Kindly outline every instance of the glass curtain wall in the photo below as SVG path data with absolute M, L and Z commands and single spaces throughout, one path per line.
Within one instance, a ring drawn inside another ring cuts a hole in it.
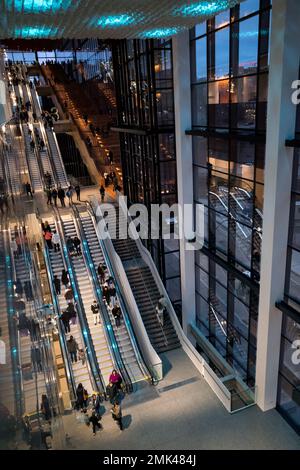
M 116 87 L 118 111 L 118 125 L 121 129 L 120 136 L 123 176 L 124 192 L 128 197 L 129 203 L 141 203 L 146 205 L 150 214 L 151 204 L 165 203 L 170 206 L 177 201 L 175 142 L 173 88 L 172 59 L 172 50 L 171 41 L 161 40 L 126 40 L 114 42 L 113 47 L 114 74 Z M 179 243 L 175 240 L 153 240 L 149 239 L 144 242 L 151 254 L 158 268 L 173 303 L 179 305 L 181 300 L 179 254 Z M 174 224 L 174 219 L 170 218 L 170 225 Z
M 300 148 L 294 148 L 294 154 L 293 171 L 290 212 L 289 234 L 287 258 L 285 292 L 285 301 L 291 309 L 283 312 L 283 320 L 281 340 L 281 352 L 279 370 L 278 386 L 277 409 L 297 431 L 300 435 L 300 297 L 299 293 L 300 277 Z M 300 107 L 298 105 L 296 123 L 296 139 L 300 139 Z
M 196 257 L 196 291 L 197 321 L 199 328 L 249 385 L 253 385 L 255 380 L 256 344 L 263 210 L 264 170 L 269 52 L 269 32 L 271 5 L 269 0 L 247 0 L 241 4 L 216 16 L 207 22 L 196 26 L 191 32 L 192 120 L 192 130 L 188 132 L 193 140 L 194 186 L 194 203 L 205 205 L 205 247 Z

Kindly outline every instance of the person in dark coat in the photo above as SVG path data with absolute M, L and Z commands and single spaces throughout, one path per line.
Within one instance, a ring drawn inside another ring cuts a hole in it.
M 86 403 L 85 400 L 84 388 L 82 384 L 83 383 L 79 383 L 79 384 L 76 390 L 76 394 L 77 400 L 76 404 L 78 409 L 80 408 L 82 409 L 84 408 Z
M 103 284 L 105 281 L 105 276 L 106 266 L 104 266 L 104 265 L 100 263 L 101 264 L 99 264 L 97 269 L 101 284 Z
M 69 312 L 65 310 L 61 315 L 60 318 L 63 324 L 66 335 L 68 333 L 70 333 L 70 316 Z
M 100 421 L 101 417 L 96 414 L 96 411 L 92 411 L 92 414 L 90 418 L 89 417 L 89 422 L 92 423 L 93 435 L 97 434 L 96 433 L 96 426 L 99 430 L 101 429 L 101 425 L 99 421 Z
M 79 185 L 76 185 L 74 189 L 75 189 L 76 194 L 77 198 L 77 201 L 80 201 L 80 194 L 81 190 Z
M 65 191 L 60 187 L 59 186 L 58 193 L 58 197 L 60 200 L 62 208 L 63 207 L 65 207 Z
M 112 312 L 112 313 L 114 317 L 117 329 L 120 326 L 121 322 L 121 310 L 118 304 L 117 304 L 113 307 Z
M 23 287 L 21 282 L 20 279 L 17 279 L 15 283 L 15 291 L 18 296 L 22 297 L 23 293 Z
M 54 275 L 53 282 L 53 286 L 54 284 L 56 294 L 59 295 L 61 294 L 61 284 L 60 279 L 56 276 L 58 275 Z
M 74 248 L 74 243 L 73 239 L 69 236 L 67 239 L 66 244 L 68 251 L 71 257 L 73 255 L 75 247 Z
M 82 254 L 81 249 L 81 243 L 80 239 L 76 236 L 73 238 L 73 242 L 76 252 L 76 253 L 79 257 Z
M 67 342 L 67 348 L 71 358 L 71 362 L 73 363 L 74 361 L 77 362 L 77 357 L 78 345 L 76 341 L 73 337 L 74 336 L 70 336 L 69 340 Z
M 43 371 L 42 362 L 41 352 L 39 348 L 37 347 L 32 347 L 31 350 L 31 357 L 32 363 L 34 367 L 38 372 L 42 372 Z
M 25 187 L 27 195 L 30 195 L 33 199 L 33 195 L 30 183 L 28 181 L 25 185 Z
M 61 281 L 62 283 L 66 288 L 70 282 L 69 277 L 69 276 L 68 272 L 64 269 L 62 270 Z
M 24 288 L 25 293 L 27 302 L 28 301 L 32 301 L 34 297 L 33 298 L 33 293 L 31 283 L 30 281 L 25 281 Z
M 51 413 L 49 401 L 47 395 L 43 394 L 42 396 L 41 403 L 41 410 L 44 416 L 44 418 L 46 421 L 50 421 L 51 419 Z
M 55 187 L 52 191 L 51 196 L 52 194 L 52 197 L 55 207 L 57 207 L 57 203 L 58 193 Z

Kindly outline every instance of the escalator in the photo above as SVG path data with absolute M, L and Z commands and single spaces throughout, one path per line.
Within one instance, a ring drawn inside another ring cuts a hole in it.
M 140 364 L 137 358 L 137 351 L 134 349 L 132 337 L 129 332 L 129 320 L 126 314 L 125 307 L 122 301 L 118 287 L 116 284 L 117 290 L 118 304 L 120 305 L 122 312 L 122 318 L 121 325 L 117 327 L 110 308 L 106 308 L 107 313 L 109 316 L 111 324 L 113 328 L 117 344 L 126 369 L 130 377 L 132 383 L 137 383 L 142 381 L 149 377 L 149 373 L 146 372 L 146 367 Z M 104 265 L 108 267 L 107 275 L 112 277 L 113 273 L 110 270 L 108 264 L 109 259 L 104 259 L 93 218 L 90 213 L 85 208 L 82 211 L 78 210 L 78 221 L 81 226 L 81 234 L 86 242 L 86 246 L 89 251 L 95 273 L 99 264 Z M 100 286 L 98 279 L 97 280 L 98 286 Z
M 73 381 L 77 387 L 80 382 L 83 386 L 90 394 L 95 389 L 89 368 L 88 359 L 86 361 L 84 365 L 80 360 L 72 364 L 68 357 L 68 362 L 70 370 L 73 376 Z M 49 260 L 49 265 L 51 270 L 48 274 L 49 278 L 49 283 L 53 284 L 53 279 L 55 274 L 60 280 L 62 271 L 66 267 L 63 258 L 62 251 L 56 252 L 52 250 L 45 249 L 45 253 Z M 84 342 L 79 319 L 77 317 L 77 322 L 70 326 L 71 330 L 70 334 L 65 335 L 67 339 L 71 335 L 74 337 L 80 349 L 84 351 L 87 349 Z M 62 313 L 67 307 L 67 302 L 64 296 L 63 284 L 61 287 L 61 295 L 56 295 L 58 302 L 59 313 Z M 53 232 L 56 228 L 55 222 L 48 219 Z M 84 355 L 88 356 L 87 351 Z M 57 319 L 58 323 L 61 320 Z
M 40 171 L 39 163 L 38 162 L 37 149 L 32 150 L 30 146 L 30 137 L 28 133 L 28 128 L 26 124 L 21 124 L 23 132 L 23 135 L 28 166 L 30 175 L 31 183 L 32 188 L 34 192 L 43 191 L 43 185 L 41 176 Z
M 38 341 L 32 338 L 27 327 L 19 330 L 19 350 L 22 382 L 24 405 L 24 411 L 27 413 L 39 413 L 39 405 L 38 398 L 47 393 L 44 367 L 40 369 L 33 364 L 31 350 L 32 347 L 38 347 Z M 19 279 L 24 287 L 25 281 L 29 281 L 29 272 L 27 267 L 26 256 L 28 256 L 24 247 L 25 235 L 20 232 L 20 229 L 11 228 L 10 233 L 10 241 L 16 240 L 17 235 L 22 242 L 22 247 L 19 253 L 13 253 L 14 269 L 14 280 Z M 35 319 L 35 307 L 34 300 L 26 300 L 23 292 L 21 299 L 24 303 L 25 310 L 23 312 L 30 321 Z M 19 329 L 20 327 L 20 314 L 21 310 L 19 310 L 18 317 Z
M 45 131 L 47 139 L 49 146 L 50 153 L 54 167 L 55 168 L 57 184 L 63 188 L 67 188 L 69 185 L 68 180 L 63 162 L 60 153 L 57 142 L 56 137 L 53 131 L 47 128 L 46 127 Z
M 75 256 L 77 257 L 72 257 L 70 261 L 72 266 L 78 289 L 78 295 L 81 297 L 87 322 L 88 328 L 90 332 L 95 353 L 98 363 L 101 375 L 106 386 L 109 382 L 109 377 L 112 371 L 115 367 L 112 351 L 107 338 L 107 334 L 105 330 L 106 325 L 102 320 L 101 325 L 94 325 L 93 314 L 91 310 L 91 305 L 97 297 L 94 288 L 93 283 L 86 265 L 83 256 Z M 64 235 L 66 240 L 69 236 L 73 238 L 77 233 L 73 219 L 71 215 L 64 215 L 61 219 Z
M 155 309 L 158 301 L 161 296 L 158 286 L 149 267 L 142 258 L 139 250 L 136 241 L 128 237 L 125 239 L 119 238 L 119 226 L 117 223 L 116 238 L 112 240 L 113 245 L 123 264 L 131 288 L 151 343 L 158 354 L 160 353 L 175 349 L 180 347 L 180 342 L 176 331 L 168 313 L 166 311 L 163 327 L 156 316 Z M 120 225 L 127 226 L 128 222 L 124 215 L 116 204 L 116 220 L 120 220 Z M 112 214 L 108 213 L 104 219 L 108 225 L 108 231 L 110 231 L 110 227 L 114 225 L 114 218 L 112 218 Z

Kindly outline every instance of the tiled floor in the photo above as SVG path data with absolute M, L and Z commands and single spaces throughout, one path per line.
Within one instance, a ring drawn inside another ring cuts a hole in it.
M 123 411 L 125 430 L 121 432 L 111 417 L 108 405 L 102 419 L 103 430 L 94 437 L 90 428 L 78 421 L 75 413 L 64 417 L 64 431 L 70 435 L 69 443 L 63 447 L 71 449 L 136 450 L 141 449 L 153 450 L 158 449 L 183 450 L 216 449 L 300 449 L 300 438 L 288 425 L 275 410 L 263 414 L 256 406 L 233 415 L 229 414 L 205 382 L 182 350 L 175 350 L 164 355 L 164 362 L 168 365 L 166 375 L 163 381 L 154 390 L 144 389 L 139 395 L 131 396 L 124 400 Z M 54 448 L 61 448 L 61 444 L 54 443 Z

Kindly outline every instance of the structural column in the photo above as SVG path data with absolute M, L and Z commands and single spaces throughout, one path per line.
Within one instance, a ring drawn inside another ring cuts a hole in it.
M 295 129 L 296 108 L 291 99 L 292 91 L 291 86 L 293 81 L 298 78 L 300 33 L 299 22 L 295 19 L 300 17 L 300 0 L 273 0 L 272 24 L 271 33 L 268 102 L 267 130 L 265 176 L 264 212 L 261 271 L 261 281 L 257 341 L 257 367 L 256 374 L 257 396 L 258 406 L 265 411 L 276 407 L 277 388 L 281 335 L 282 314 L 275 306 L 276 301 L 282 300 L 284 293 L 284 289 L 288 236 L 293 156 L 293 150 L 285 146 L 285 140 L 294 137 Z
M 174 92 L 175 116 L 176 151 L 177 171 L 177 179 L 178 203 L 183 209 L 186 204 L 193 206 L 193 168 L 192 145 L 192 138 L 186 135 L 185 131 L 191 128 L 191 89 L 190 66 L 190 49 L 189 32 L 186 31 L 174 37 L 172 41 L 173 53 L 173 70 Z M 182 293 L 182 323 L 184 332 L 189 336 L 189 340 L 194 340 L 190 337 L 188 325 L 195 320 L 195 252 L 186 250 L 186 240 L 180 239 L 180 246 L 181 289 Z

